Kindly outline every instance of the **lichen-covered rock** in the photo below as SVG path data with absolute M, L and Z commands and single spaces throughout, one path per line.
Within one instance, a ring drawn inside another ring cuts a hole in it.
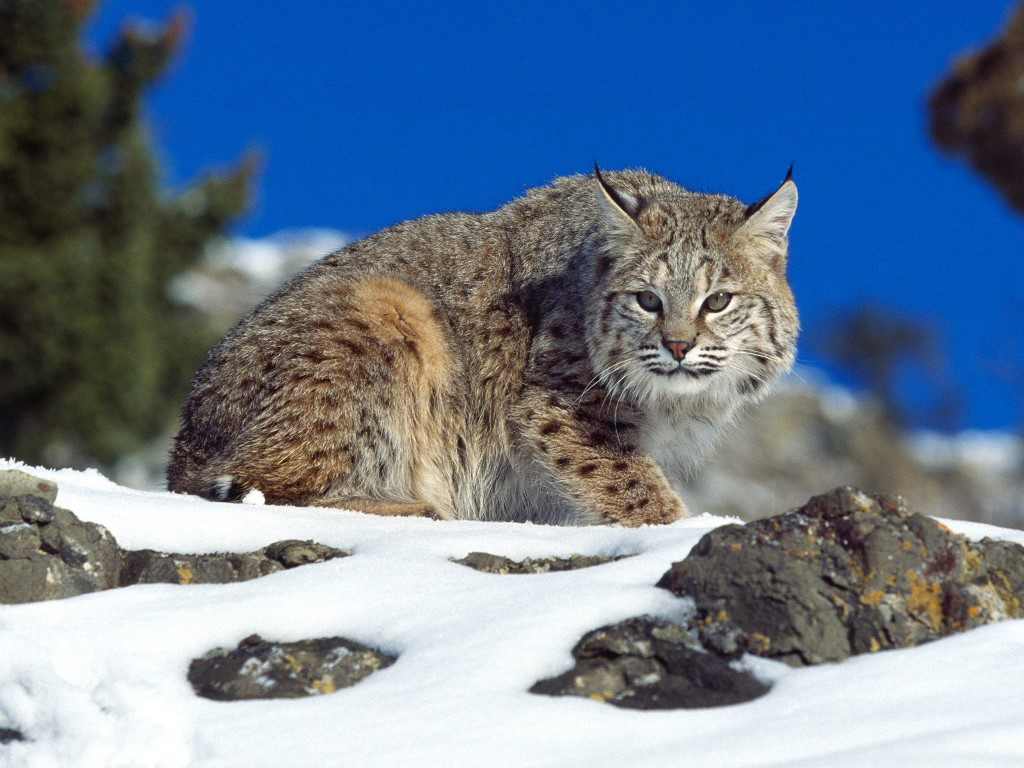
M 319 563 L 350 555 L 348 551 L 331 547 L 309 540 L 283 540 L 270 544 L 261 551 L 267 558 L 278 563 L 287 569 L 303 565 Z
M 118 584 L 121 556 L 116 540 L 103 526 L 79 520 L 72 512 L 54 506 L 57 490 L 55 485 L 18 470 L 0 471 L 0 603 L 20 603 L 68 597 L 110 588 Z
M 276 542 L 258 551 L 246 553 L 184 554 L 159 552 L 152 550 L 124 551 L 104 526 L 79 520 L 72 512 L 53 506 L 58 492 L 56 485 L 18 470 L 0 471 L 0 603 L 21 603 L 69 597 L 115 587 L 149 583 L 204 584 L 237 582 L 256 578 L 285 569 L 347 556 L 348 552 L 311 541 L 288 540 Z
M 190 664 L 188 679 L 197 694 L 206 698 L 225 701 L 248 699 L 291 698 L 330 693 L 356 684 L 377 670 L 391 665 L 395 658 L 360 644 L 338 637 L 312 639 L 286 643 L 267 642 L 255 634 L 243 640 L 235 649 L 216 648 Z
M 186 554 L 160 552 L 148 549 L 125 552 L 120 579 L 120 586 L 154 583 L 190 584 L 215 584 L 245 581 L 297 566 L 321 562 L 338 557 L 348 556 L 348 552 L 309 541 L 287 540 L 274 543 L 254 552 L 242 553 Z
M 732 668 L 725 659 L 700 651 L 696 633 L 683 626 L 646 617 L 639 617 L 593 631 L 584 636 L 572 651 L 577 665 L 561 675 L 537 682 L 530 690 L 540 694 L 581 696 L 626 708 L 649 709 L 698 708 L 733 704 L 757 698 L 767 692 L 769 688 L 748 674 Z
M 525 558 L 521 561 L 515 561 L 506 557 L 483 552 L 472 552 L 462 558 L 452 561 L 483 572 L 505 575 L 554 572 L 573 570 L 595 566 L 622 559 L 623 556 L 611 557 L 596 555 L 582 555 L 576 554 L 566 557 Z
M 850 487 L 812 498 L 804 507 L 776 517 L 718 528 L 705 535 L 684 560 L 673 565 L 658 583 L 678 595 L 693 596 L 697 607 L 695 627 L 704 646 L 727 656 L 745 651 L 799 665 L 841 660 L 853 654 L 915 645 L 956 632 L 1006 618 L 1022 616 L 1021 599 L 1024 594 L 1024 546 L 985 539 L 976 543 L 954 534 L 933 519 L 914 513 L 900 497 L 872 497 Z
M 177 584 L 222 584 L 249 580 L 283 570 L 282 565 L 265 557 L 262 552 L 242 553 L 187 554 L 167 553 L 145 549 L 125 552 L 124 563 L 121 574 L 120 586 L 160 583 Z

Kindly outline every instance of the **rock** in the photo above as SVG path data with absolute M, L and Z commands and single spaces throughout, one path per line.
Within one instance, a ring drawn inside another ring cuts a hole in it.
M 57 486 L 53 483 L 18 470 L 2 470 L 0 474 L 0 500 L 8 498 L 17 498 L 31 496 L 39 498 L 51 505 L 55 503 L 57 494 Z
M 704 646 L 725 656 L 749 652 L 798 665 L 837 661 L 858 653 L 917 645 L 949 634 L 1002 619 L 1022 616 L 1021 601 L 1024 590 L 1024 546 L 988 540 L 971 542 L 932 519 L 913 512 L 901 497 L 869 496 L 849 486 L 811 499 L 804 507 L 780 516 L 718 528 L 705 535 L 684 560 L 673 565 L 657 584 L 677 595 L 693 596 L 698 610 L 694 626 Z
M 347 556 L 348 552 L 311 541 L 284 540 L 250 553 L 183 554 L 158 552 L 153 550 L 122 551 L 114 537 L 102 526 L 82 521 L 70 511 L 54 506 L 57 493 L 57 485 L 17 470 L 0 471 L 0 603 L 20 603 L 62 598 L 121 586 L 148 583 L 202 584 L 238 582 L 259 577 L 285 569 Z
M 801 506 L 809 497 L 843 484 L 913 498 L 918 507 L 940 517 L 969 519 L 1009 527 L 1023 527 L 1024 515 L 1024 461 L 1018 470 L 991 459 L 980 462 L 970 457 L 978 454 L 956 438 L 931 438 L 931 447 L 922 450 L 922 442 L 897 432 L 883 407 L 869 397 L 810 388 L 790 382 L 779 385 L 764 401 L 747 409 L 702 471 L 688 479 L 681 494 L 691 511 L 738 517 L 745 521 L 771 516 Z
M 600 565 L 622 559 L 624 556 L 613 557 L 580 555 L 574 554 L 567 558 L 552 557 L 544 558 L 526 558 L 519 562 L 506 557 L 483 552 L 471 552 L 466 557 L 452 561 L 464 565 L 479 571 L 503 575 L 512 574 L 540 573 L 572 570 Z
M 24 741 L 25 739 L 21 732 L 12 728 L 0 727 L 0 744 L 7 744 L 16 741 Z
M 124 552 L 124 563 L 120 577 L 120 586 L 150 583 L 201 584 L 229 583 L 249 580 L 297 566 L 322 562 L 339 557 L 348 556 L 348 552 L 311 541 L 286 540 L 274 543 L 254 552 L 246 553 L 185 554 L 165 553 L 147 549 Z
M 340 637 L 320 638 L 288 643 L 267 642 L 255 634 L 243 640 L 235 649 L 218 648 L 191 662 L 187 678 L 197 694 L 206 698 L 224 701 L 248 699 L 291 698 L 330 693 L 356 684 L 374 672 L 395 663 L 394 657 Z
M 177 584 L 219 584 L 244 581 L 266 575 L 284 569 L 280 564 L 265 557 L 262 552 L 243 553 L 187 554 L 166 553 L 145 549 L 126 552 L 120 580 L 120 586 L 160 583 Z
M 57 490 L 55 485 L 17 470 L 0 471 L 0 603 L 20 603 L 69 597 L 110 588 L 118 584 L 121 556 L 116 540 L 103 526 L 81 521 L 72 512 L 54 506 Z
M 738 703 L 756 698 L 767 692 L 768 688 L 749 674 L 733 669 L 725 659 L 699 650 L 696 633 L 683 626 L 646 617 L 640 617 L 598 629 L 585 635 L 573 650 L 576 667 L 558 676 L 538 682 L 529 690 L 537 694 L 581 696 L 626 708 L 641 709 L 664 709 L 710 707 Z
M 283 540 L 269 545 L 262 550 L 267 558 L 278 563 L 287 569 L 303 565 L 318 563 L 341 557 L 349 556 L 349 552 L 331 547 L 309 540 Z

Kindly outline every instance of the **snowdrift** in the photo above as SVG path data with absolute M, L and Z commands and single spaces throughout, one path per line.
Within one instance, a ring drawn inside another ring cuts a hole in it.
M 0 744 L 0 766 L 420 766 L 501 765 L 677 766 L 896 766 L 1024 766 L 1024 621 L 1006 621 L 912 649 L 884 652 L 798 670 L 752 657 L 746 664 L 774 687 L 765 697 L 744 704 L 699 710 L 631 711 L 584 699 L 530 695 L 529 687 L 572 666 L 570 651 L 581 635 L 594 628 L 644 613 L 671 619 L 683 602 L 654 584 L 672 563 L 683 558 L 706 531 L 732 520 L 704 515 L 666 526 L 636 529 L 387 519 L 336 510 L 219 504 L 183 496 L 121 488 L 95 472 L 53 471 L 0 461 L 0 468 L 23 468 L 59 484 L 58 505 L 109 528 L 123 547 L 181 552 L 250 551 L 282 539 L 309 539 L 350 551 L 351 556 L 288 570 L 243 583 L 219 585 L 142 585 L 42 603 L 0 607 L 0 725 L 24 737 Z M 396 656 L 398 661 L 350 688 L 304 699 L 218 702 L 196 696 L 186 679 L 189 662 L 215 647 L 231 647 L 254 633 L 280 642 L 339 635 Z M 522 575 L 494 575 L 451 562 L 477 550 L 514 558 L 584 555 L 629 556 L 591 569 Z M 956 532 L 1024 542 L 1024 533 L 975 523 L 945 521 Z

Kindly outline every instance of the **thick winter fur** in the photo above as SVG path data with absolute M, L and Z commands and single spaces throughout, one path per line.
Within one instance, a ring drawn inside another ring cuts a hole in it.
M 788 177 L 774 194 L 750 207 L 726 196 L 696 194 L 642 170 L 592 175 L 561 178 L 485 215 L 443 214 L 399 224 L 323 258 L 279 289 L 227 334 L 196 373 L 167 469 L 169 489 L 220 499 L 236 498 L 256 487 L 270 503 L 337 506 L 379 514 L 426 515 L 447 518 L 556 522 L 667 523 L 686 513 L 674 489 L 705 452 L 716 431 L 793 362 L 798 319 L 785 275 L 788 229 L 797 204 L 796 186 Z

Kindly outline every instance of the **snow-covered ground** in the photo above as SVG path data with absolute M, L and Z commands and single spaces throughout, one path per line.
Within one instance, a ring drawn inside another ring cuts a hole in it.
M 198 586 L 146 585 L 31 605 L 0 606 L 0 726 L 20 730 L 29 740 L 0 745 L 0 766 L 81 768 L 123 766 L 288 766 L 650 766 L 862 768 L 866 766 L 1018 768 L 1024 761 L 1024 621 L 1005 622 L 910 650 L 857 657 L 839 664 L 797 670 L 755 659 L 754 670 L 775 683 L 769 695 L 749 703 L 715 709 L 640 712 L 574 697 L 551 698 L 526 692 L 534 682 L 571 667 L 570 649 L 587 630 L 641 613 L 672 617 L 683 602 L 653 585 L 672 562 L 682 559 L 703 533 L 728 520 L 705 515 L 664 527 L 629 529 L 604 526 L 585 528 L 378 518 L 344 511 L 218 504 L 183 496 L 125 489 L 94 472 L 28 470 L 59 483 L 58 504 L 109 528 L 123 547 L 185 552 L 249 551 L 284 538 L 311 539 L 353 551 L 351 556 L 238 584 Z M 399 661 L 350 689 L 312 698 L 224 703 L 196 697 L 185 678 L 189 662 L 214 647 L 233 647 L 252 632 L 280 641 L 339 635 L 396 654 Z M 573 572 L 507 576 L 483 574 L 449 561 L 478 549 L 513 558 L 581 553 L 636 556 Z M 1024 541 L 1023 532 L 949 520 L 955 531 Z

